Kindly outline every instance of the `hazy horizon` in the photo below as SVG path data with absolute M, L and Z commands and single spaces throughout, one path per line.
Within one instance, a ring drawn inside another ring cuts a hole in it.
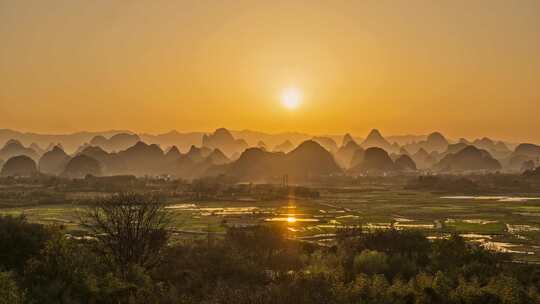
M 259 130 L 246 128 L 240 129 L 235 129 L 224 126 L 219 126 L 213 129 L 203 130 L 184 130 L 172 129 L 155 132 L 139 132 L 127 128 L 111 129 L 80 130 L 65 132 L 46 132 L 32 131 L 10 128 L 5 128 L 0 126 L 0 130 L 8 130 L 24 134 L 47 135 L 56 136 L 71 135 L 81 133 L 90 133 L 103 134 L 129 132 L 133 134 L 154 136 L 163 135 L 172 132 L 177 132 L 181 134 L 199 133 L 206 134 L 211 134 L 219 128 L 224 128 L 232 132 L 251 132 L 274 136 L 293 134 L 313 136 L 341 137 L 348 134 L 356 138 L 365 139 L 372 130 L 378 130 L 385 138 L 400 137 L 426 137 L 432 133 L 439 132 L 449 140 L 456 141 L 462 138 L 472 141 L 477 139 L 488 138 L 492 140 L 515 144 L 524 143 L 537 143 L 533 140 L 527 140 L 521 141 L 484 135 L 476 137 L 452 136 L 440 130 L 434 130 L 424 133 L 414 133 L 410 132 L 398 133 L 388 133 L 381 129 L 377 128 L 372 128 L 368 129 L 363 133 L 357 133 L 344 131 L 340 133 L 314 133 L 295 131 L 294 130 L 278 132 L 267 132 Z
M 162 133 L 172 130 L 187 131 L 195 130 L 210 131 L 222 126 L 235 130 L 250 129 L 268 133 L 297 132 L 312 134 L 352 134 L 363 137 L 374 127 L 386 134 L 427 134 L 436 130 L 451 138 L 493 138 L 516 142 L 540 142 L 540 121 L 536 117 L 540 111 L 540 2 L 536 1 L 360 1 L 291 1 L 264 2 L 240 1 L 218 3 L 202 1 L 111 2 L 107 1 L 0 1 L 0 82 L 0 127 L 39 133 L 70 133 L 82 130 L 128 129 L 138 133 Z M 292 87 L 301 94 L 299 105 L 284 106 L 284 92 Z

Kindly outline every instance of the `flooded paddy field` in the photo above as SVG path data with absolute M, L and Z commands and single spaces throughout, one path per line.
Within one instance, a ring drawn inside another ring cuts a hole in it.
M 490 197 L 460 196 L 445 196 L 419 191 L 377 189 L 367 191 L 363 189 L 320 189 L 321 197 L 316 199 L 300 199 L 292 197 L 283 200 L 271 201 L 171 201 L 167 208 L 173 214 L 172 223 L 175 231 L 180 235 L 224 234 L 228 227 L 238 227 L 263 224 L 272 224 L 285 225 L 293 238 L 331 244 L 338 228 L 361 224 L 364 230 L 385 229 L 413 229 L 420 230 L 432 239 L 446 237 L 451 233 L 457 232 L 470 241 L 479 243 L 488 248 L 513 254 L 516 259 L 540 262 L 540 199 L 535 197 L 503 196 Z M 0 214 L 25 214 L 30 221 L 46 224 L 58 224 L 74 230 L 78 229 L 79 212 L 85 207 L 80 205 L 62 204 L 56 205 L 6 208 L 0 210 Z

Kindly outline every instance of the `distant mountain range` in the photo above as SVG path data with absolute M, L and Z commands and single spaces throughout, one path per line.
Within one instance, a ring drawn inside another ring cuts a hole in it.
M 293 181 L 302 181 L 323 175 L 401 174 L 427 171 L 432 172 L 487 172 L 498 171 L 519 172 L 539 166 L 540 146 L 528 142 L 516 146 L 487 138 L 470 141 L 463 139 L 456 141 L 447 139 L 442 133 L 435 132 L 425 136 L 404 136 L 397 143 L 374 128 L 364 140 L 347 134 L 340 136 L 313 136 L 297 133 L 268 134 L 250 131 L 231 131 L 221 128 L 207 134 L 201 132 L 181 133 L 175 131 L 159 135 L 137 134 L 121 131 L 112 131 L 97 133 L 83 132 L 66 135 L 44 135 L 18 132 L 9 130 L 0 130 L 0 164 L 2 175 L 27 175 L 40 174 L 57 175 L 72 178 L 80 178 L 88 175 L 120 175 L 153 176 L 164 175 L 188 179 L 221 174 L 230 175 L 244 181 L 278 180 L 282 176 L 287 176 Z
M 52 135 L 54 134 L 42 134 L 21 132 L 8 129 L 0 129 L 0 145 L 4 145 L 8 140 L 13 139 L 17 140 L 26 146 L 28 146 L 34 143 L 41 147 L 48 147 L 52 144 L 55 145 L 60 143 L 66 151 L 74 151 L 83 144 L 91 141 L 91 139 L 97 136 L 102 136 L 107 138 L 120 133 L 133 134 L 133 132 L 122 130 L 114 130 L 99 132 L 79 132 L 68 134 Z
M 204 135 L 207 135 L 211 133 L 198 131 L 190 132 L 179 132 L 174 130 L 163 134 L 152 134 L 142 133 L 138 134 L 128 130 L 111 130 L 99 132 L 87 132 L 85 131 L 67 134 L 41 134 L 28 132 L 24 132 L 8 129 L 0 129 L 0 146 L 3 146 L 8 140 L 13 139 L 17 140 L 26 146 L 34 144 L 43 149 L 49 148 L 55 145 L 60 144 L 66 152 L 72 153 L 82 145 L 86 143 L 90 144 L 92 140 L 97 141 L 101 144 L 106 141 L 110 141 L 113 136 L 118 134 L 127 135 L 136 135 L 140 140 L 150 144 L 158 144 L 163 148 L 167 148 L 173 146 L 177 146 L 180 151 L 187 151 L 193 145 L 198 146 L 202 145 Z M 292 132 L 278 133 L 273 134 L 248 130 L 228 130 L 234 138 L 244 140 L 249 147 L 255 147 L 259 141 L 264 142 L 267 147 L 275 147 L 288 141 L 295 146 L 306 140 L 310 139 L 325 138 L 334 142 L 337 148 L 343 146 L 343 139 L 344 135 L 313 135 L 305 133 Z M 409 146 L 412 153 L 419 149 L 415 148 L 416 144 L 426 140 L 429 135 L 391 135 L 383 138 L 391 144 L 397 143 L 400 146 Z M 373 136 L 380 132 L 377 130 L 372 130 L 365 138 L 346 134 L 348 138 L 353 139 L 358 143 L 362 143 L 367 140 L 368 143 L 373 141 Z M 108 150 L 118 150 L 126 146 L 116 147 L 111 142 L 110 146 L 103 146 Z M 505 143 L 509 148 L 513 148 L 515 144 L 509 143 Z M 459 142 L 459 140 L 451 140 L 450 142 Z M 116 141 L 116 137 L 112 141 Z

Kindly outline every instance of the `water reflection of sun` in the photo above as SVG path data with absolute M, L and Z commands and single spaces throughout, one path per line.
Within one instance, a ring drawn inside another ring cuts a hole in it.
M 297 222 L 297 218 L 295 216 L 295 212 L 293 211 L 297 208 L 296 203 L 294 195 L 290 192 L 295 191 L 291 188 L 289 188 L 288 203 L 288 208 L 293 210 L 292 214 L 287 216 L 287 222 L 288 224 L 292 224 Z

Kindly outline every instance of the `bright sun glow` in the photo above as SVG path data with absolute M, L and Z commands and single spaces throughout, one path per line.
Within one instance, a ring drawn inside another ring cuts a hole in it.
M 296 222 L 296 218 L 294 217 L 288 217 L 287 220 L 288 223 L 295 223 Z
M 301 101 L 302 98 L 301 93 L 297 88 L 288 88 L 283 91 L 282 98 L 282 103 L 286 108 L 291 110 L 295 109 L 300 105 Z

